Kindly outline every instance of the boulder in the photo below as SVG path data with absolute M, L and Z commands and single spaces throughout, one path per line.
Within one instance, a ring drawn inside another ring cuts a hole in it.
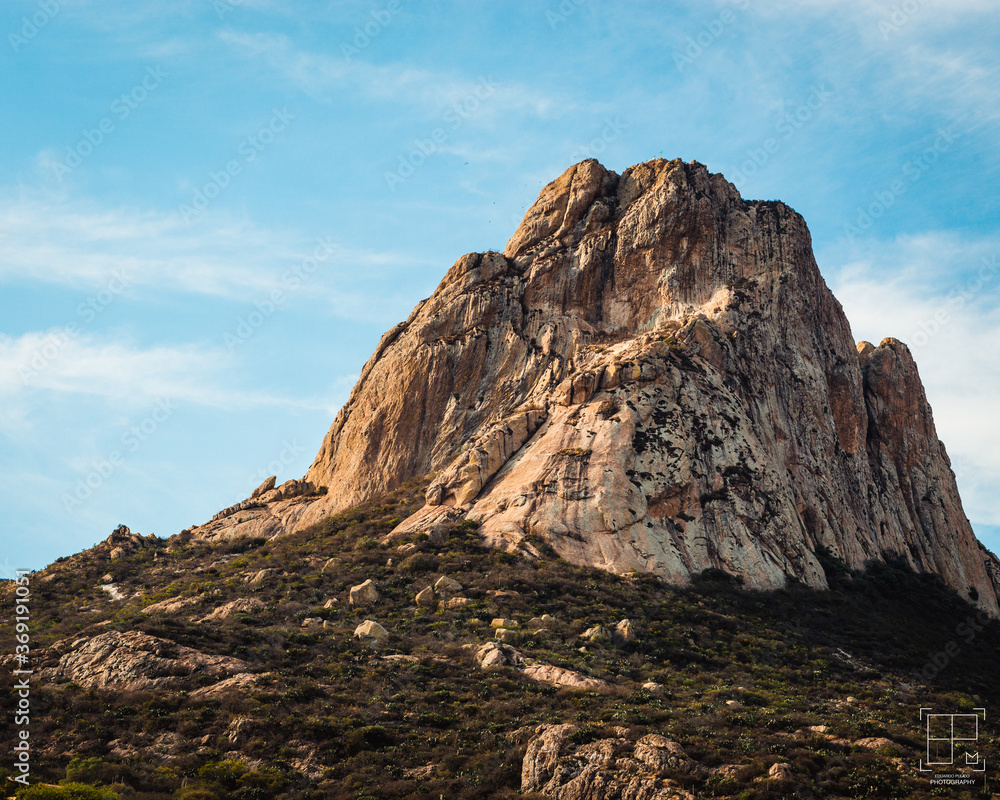
M 446 596 L 452 595 L 462 591 L 463 587 L 459 582 L 447 576 L 442 576 L 434 583 L 434 590 L 439 594 Z
M 255 598 L 239 598 L 218 607 L 204 617 L 199 620 L 199 622 L 216 622 L 225 620 L 239 613 L 252 614 L 261 611 L 266 607 L 263 602 Z
M 610 641 L 611 635 L 606 627 L 598 625 L 587 629 L 579 638 L 584 641 L 595 644 Z
M 634 643 L 638 638 L 632 621 L 626 618 L 617 623 L 612 634 L 614 641 L 618 643 Z
M 417 593 L 415 597 L 415 602 L 418 607 L 427 608 L 432 608 L 437 606 L 437 597 L 434 588 L 429 585 Z
M 276 482 L 276 476 L 273 475 L 269 477 L 252 492 L 250 496 L 251 499 L 257 498 L 274 489 Z
M 359 640 L 368 646 L 375 648 L 389 637 L 389 633 L 385 628 L 375 621 L 371 620 L 366 620 L 357 626 L 354 632 L 354 638 Z
M 378 601 L 380 597 L 375 585 L 371 579 L 367 579 L 363 583 L 351 587 L 349 594 L 349 603 L 353 606 L 369 605 Z

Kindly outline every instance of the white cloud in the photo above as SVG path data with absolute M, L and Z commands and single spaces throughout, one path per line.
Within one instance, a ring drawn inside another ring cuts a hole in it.
M 385 324 L 389 313 L 409 312 L 411 301 L 396 297 L 385 298 L 384 287 L 364 284 L 373 274 L 420 266 L 420 259 L 394 252 L 345 249 L 331 236 L 304 237 L 294 232 L 265 229 L 222 212 L 205 211 L 204 218 L 189 226 L 176 212 L 147 211 L 130 208 L 105 208 L 94 202 L 24 189 L 0 191 L 0 284 L 38 283 L 62 286 L 89 294 L 80 298 L 85 303 L 97 296 L 133 296 L 143 287 L 252 303 L 267 297 L 274 288 L 289 298 L 301 293 L 326 304 L 337 318 Z
M 520 112 L 543 117 L 576 109 L 578 105 L 569 98 L 553 98 L 523 85 L 506 83 L 488 73 L 470 79 L 400 64 L 376 65 L 356 57 L 348 57 L 299 50 L 290 38 L 282 34 L 249 34 L 227 29 L 218 33 L 221 40 L 238 52 L 250 57 L 265 59 L 271 67 L 302 90 L 315 97 L 324 97 L 331 89 L 356 88 L 367 97 L 421 106 L 434 115 L 442 113 L 449 107 L 481 100 L 476 109 L 477 117 L 489 112 L 496 115 Z M 350 39 L 341 44 L 350 45 Z
M 0 394 L 6 406 L 22 410 L 4 424 L 7 433 L 28 428 L 26 408 L 34 407 L 32 393 L 39 392 L 100 397 L 119 407 L 133 407 L 147 405 L 162 399 L 226 409 L 244 409 L 263 406 L 281 406 L 307 408 L 325 408 L 327 404 L 286 398 L 251 389 L 242 390 L 233 386 L 234 357 L 223 348 L 211 349 L 194 346 L 156 346 L 144 349 L 128 342 L 112 341 L 61 329 L 30 333 L 16 337 L 0 335 Z

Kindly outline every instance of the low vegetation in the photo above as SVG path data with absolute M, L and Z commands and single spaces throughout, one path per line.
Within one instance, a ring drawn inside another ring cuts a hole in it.
M 671 587 L 648 575 L 617 576 L 568 564 L 535 542 L 543 557 L 531 560 L 483 547 L 475 525 L 465 522 L 404 540 L 385 542 L 387 533 L 422 502 L 422 487 L 414 484 L 301 532 L 274 540 L 246 539 L 212 545 L 187 535 L 159 541 L 114 559 L 91 549 L 32 577 L 32 647 L 41 668 L 54 666 L 60 651 L 46 648 L 116 630 L 135 630 L 208 653 L 240 658 L 260 677 L 252 688 L 206 696 L 195 693 L 216 679 L 194 674 L 180 689 L 100 689 L 36 679 L 32 687 L 32 786 L 19 792 L 26 800 L 144 798 L 504 798 L 520 796 L 522 758 L 539 724 L 575 722 L 574 743 L 585 743 L 625 730 L 634 738 L 655 731 L 677 741 L 706 772 L 670 776 L 698 797 L 931 797 L 938 793 L 916 769 L 923 742 L 918 716 L 921 706 L 950 711 L 1000 708 L 995 674 L 1000 652 L 1000 625 L 975 621 L 975 610 L 931 576 L 915 574 L 894 560 L 858 574 L 824 553 L 830 592 L 794 585 L 769 595 L 748 590 L 726 573 L 709 571 L 690 587 Z M 518 621 L 513 644 L 524 656 L 610 682 L 607 692 L 573 691 L 533 682 L 513 668 L 478 669 L 474 650 L 494 635 L 489 622 L 497 617 Z M 465 605 L 417 608 L 414 595 L 444 575 L 461 583 Z M 580 634 L 598 624 L 610 629 L 625 617 L 633 622 L 635 641 L 583 641 Z M 354 628 L 365 619 L 377 620 L 391 635 L 377 650 L 353 639 Z M 245 596 L 261 600 L 262 609 L 199 622 L 222 604 Z M 349 605 L 349 589 L 371 578 L 381 598 L 362 609 Z M 152 603 L 184 596 L 198 600 L 176 612 L 145 612 Z M 547 613 L 556 621 L 534 633 L 526 622 Z M 101 586 L 108 574 L 125 599 L 115 602 Z M 986 730 L 981 744 L 989 759 L 996 751 L 996 738 Z M 789 765 L 786 778 L 767 777 L 776 763 Z M 0 727 L 11 742 L 12 718 L 4 714 Z M 13 653 L 11 631 L 5 630 L 2 653 Z M 8 797 L 18 785 L 4 780 Z

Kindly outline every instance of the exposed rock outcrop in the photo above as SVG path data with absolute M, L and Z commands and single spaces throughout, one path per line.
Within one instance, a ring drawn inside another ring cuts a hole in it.
M 55 667 L 44 670 L 42 677 L 51 682 L 72 682 L 86 688 L 153 689 L 176 686 L 189 677 L 197 674 L 222 679 L 247 671 L 248 665 L 239 659 L 206 654 L 192 648 L 181 646 L 171 641 L 134 631 L 123 632 L 109 631 L 100 635 L 74 642 Z
M 522 792 L 537 792 L 561 800 L 603 800 L 607 798 L 628 798 L 632 800 L 665 800 L 669 798 L 690 798 L 694 796 L 670 777 L 704 772 L 703 768 L 687 756 L 679 744 L 660 735 L 649 734 L 634 742 L 627 738 L 627 728 L 616 729 L 616 736 L 580 744 L 573 743 L 573 735 L 580 729 L 575 724 L 541 725 L 530 742 L 522 764 Z
M 431 296 L 383 337 L 323 444 L 304 482 L 330 489 L 324 497 L 268 500 L 269 491 L 206 531 L 211 537 L 298 528 L 422 475 L 433 474 L 423 509 L 398 527 L 398 534 L 423 531 L 444 520 L 477 519 L 488 543 L 536 554 L 542 541 L 568 560 L 617 572 L 648 571 L 679 583 L 710 567 L 739 575 L 753 588 L 776 588 L 793 578 L 820 589 L 828 584 L 817 553 L 825 548 L 855 569 L 872 559 L 900 556 L 917 570 L 935 572 L 961 594 L 997 616 L 1000 563 L 977 542 L 967 520 L 912 357 L 895 339 L 856 346 L 843 310 L 820 276 L 804 219 L 780 202 L 745 201 L 725 178 L 696 163 L 656 160 L 632 167 L 619 176 L 592 160 L 575 165 L 543 190 L 504 250 L 460 257 Z

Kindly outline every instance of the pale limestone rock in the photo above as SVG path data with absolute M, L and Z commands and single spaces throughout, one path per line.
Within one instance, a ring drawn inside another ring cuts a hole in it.
M 265 568 L 245 577 L 244 582 L 253 585 L 261 585 L 270 578 L 278 575 L 278 570 L 273 568 Z
M 476 663 L 483 669 L 506 666 L 523 667 L 525 663 L 523 655 L 512 647 L 508 645 L 495 642 L 487 642 L 478 648 L 474 656 Z
M 606 798 L 621 798 L 625 800 L 664 800 L 674 798 L 687 800 L 695 796 L 660 773 L 665 769 L 686 771 L 702 775 L 704 770 L 684 754 L 677 744 L 661 737 L 663 745 L 649 743 L 645 737 L 634 745 L 624 736 L 597 740 L 577 747 L 570 737 L 579 728 L 572 724 L 538 726 L 535 737 L 529 742 L 522 764 L 522 793 L 535 792 L 561 800 L 602 800 Z
M 175 614 L 187 608 L 200 604 L 201 597 L 180 596 L 178 597 L 172 597 L 149 605 L 143 608 L 142 612 L 147 615 L 160 613 L 167 614 Z
M 678 770 L 689 773 L 697 771 L 699 765 L 686 754 L 680 744 L 659 734 L 647 734 L 637 741 L 634 750 L 635 759 L 645 764 L 650 768 L 656 771 Z
M 269 477 L 252 492 L 250 496 L 251 499 L 257 498 L 271 491 L 276 486 L 276 476 L 271 476 Z
M 491 623 L 491 627 L 496 628 L 502 628 L 511 629 L 519 627 L 518 623 L 516 620 L 504 618 L 494 618 Z
M 369 605 L 378 601 L 380 597 L 375 585 L 371 579 L 367 579 L 363 583 L 351 587 L 349 594 L 349 603 L 353 606 Z
M 511 629 L 501 627 L 495 629 L 495 639 L 506 642 L 512 642 L 518 640 L 518 632 Z
M 444 596 L 453 595 L 463 590 L 463 586 L 459 582 L 447 576 L 442 576 L 435 582 L 434 587 L 435 592 Z
M 443 604 L 445 608 L 457 608 L 466 606 L 471 604 L 472 600 L 469 598 L 461 596 L 457 596 L 446 599 Z
M 610 688 L 610 684 L 603 680 L 587 677 L 575 671 L 550 665 L 537 663 L 526 667 L 522 672 L 528 677 L 539 682 L 557 686 L 588 691 L 598 691 Z
M 371 647 L 376 647 L 390 636 L 385 628 L 375 621 L 371 620 L 366 620 L 357 626 L 354 632 L 354 638 L 361 640 L 363 643 Z
M 434 589 L 432 586 L 428 586 L 416 594 L 414 601 L 418 607 L 431 608 L 435 607 L 437 604 L 437 597 Z
M 637 641 L 638 637 L 633 624 L 631 620 L 626 618 L 617 623 L 612 634 L 613 638 L 616 642 L 627 643 L 631 643 Z
M 662 696 L 665 690 L 664 685 L 653 681 L 642 683 L 642 688 L 657 696 Z
M 578 638 L 591 643 L 597 643 L 609 641 L 611 639 L 611 635 L 606 627 L 598 625 L 588 629 Z
M 783 781 L 792 779 L 791 764 L 782 762 L 773 764 L 772 764 L 768 772 L 768 779 Z
M 229 602 L 215 609 L 198 622 L 204 622 L 223 621 L 239 613 L 252 614 L 261 611 L 266 607 L 263 602 L 255 598 L 240 598 Z
M 198 699 L 212 698 L 235 693 L 244 693 L 255 686 L 262 679 L 268 677 L 270 673 L 257 674 L 244 672 L 229 677 L 209 686 L 199 688 L 190 693 L 190 697 Z
M 61 656 L 57 665 L 40 673 L 47 682 L 73 682 L 84 688 L 112 688 L 128 690 L 169 688 L 181 685 L 190 676 L 197 674 L 224 678 L 247 670 L 247 664 L 239 659 L 205 654 L 195 649 L 178 645 L 174 642 L 135 631 L 122 632 L 109 631 L 91 638 L 84 638 L 73 642 L 68 652 Z

